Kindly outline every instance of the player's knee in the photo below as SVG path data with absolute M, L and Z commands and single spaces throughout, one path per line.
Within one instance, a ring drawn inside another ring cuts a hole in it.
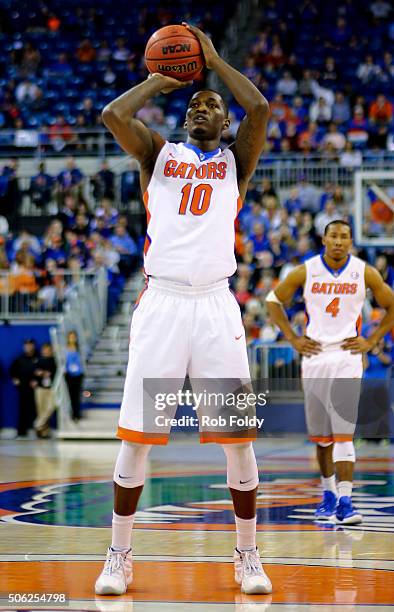
M 333 443 L 332 441 L 328 442 L 319 442 L 321 441 L 317 442 L 317 445 L 323 448 L 326 448 L 332 445 Z
M 114 480 L 119 486 L 127 488 L 132 488 L 143 485 L 145 481 L 146 464 L 151 445 L 133 443 L 122 441 L 121 448 L 116 463 L 114 473 Z
M 346 461 L 347 462 L 355 462 L 355 450 L 354 445 L 352 441 L 345 442 L 335 442 L 333 450 L 333 463 Z
M 257 463 L 253 447 L 251 442 L 247 443 L 222 445 L 224 451 L 227 459 L 227 485 L 231 488 L 242 491 L 247 491 L 255 489 L 258 485 L 259 481 Z

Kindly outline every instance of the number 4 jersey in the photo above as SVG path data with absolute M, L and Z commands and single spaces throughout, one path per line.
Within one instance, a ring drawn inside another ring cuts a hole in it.
M 235 158 L 230 149 L 204 152 L 187 143 L 176 144 L 167 142 L 161 150 L 156 162 L 150 182 L 144 196 L 144 201 L 147 213 L 147 234 L 144 251 L 145 255 L 145 271 L 147 275 L 193 286 L 198 286 L 210 284 L 233 275 L 236 269 L 234 250 L 235 232 L 234 223 L 241 204 L 238 188 Z
M 306 335 L 314 340 L 321 342 L 323 348 L 337 345 L 347 338 L 357 336 L 361 330 L 361 313 L 366 294 L 365 283 L 365 262 L 358 258 L 350 255 L 345 265 L 339 270 L 331 269 L 325 261 L 322 254 L 311 258 L 305 262 L 306 270 L 306 280 L 304 288 L 304 299 L 306 308 L 307 320 Z

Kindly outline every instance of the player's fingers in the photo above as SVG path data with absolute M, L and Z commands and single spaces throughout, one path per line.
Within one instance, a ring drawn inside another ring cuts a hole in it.
M 321 343 L 318 341 L 312 339 L 307 336 L 304 337 L 308 343 L 317 347 L 321 347 Z
M 301 352 L 304 355 L 309 357 L 313 355 L 317 355 L 320 351 L 314 348 L 308 347 L 304 347 Z
M 192 26 L 186 22 L 182 22 L 182 26 L 186 27 L 189 30 L 193 32 L 195 32 L 197 28 L 196 28 L 193 26 Z
M 347 338 L 343 340 L 342 345 L 349 345 L 353 343 L 358 341 L 358 338 Z
M 341 345 L 345 350 L 358 348 L 359 346 L 359 344 L 357 340 L 351 340 L 347 341 Z
M 320 344 L 312 340 L 307 340 L 306 344 L 305 345 L 307 349 L 315 352 L 319 352 L 321 348 Z

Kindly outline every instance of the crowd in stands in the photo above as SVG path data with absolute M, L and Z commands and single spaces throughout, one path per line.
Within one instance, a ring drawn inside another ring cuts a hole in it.
M 299 183 L 290 190 L 287 199 L 277 193 L 268 179 L 250 184 L 244 205 L 239 214 L 236 225 L 236 253 L 238 264 L 237 273 L 233 280 L 233 288 L 242 313 L 248 343 L 253 345 L 257 339 L 268 343 L 282 340 L 280 332 L 271 322 L 265 308 L 265 297 L 293 268 L 312 256 L 323 252 L 322 239 L 326 225 L 335 219 L 343 219 L 353 224 L 352 207 L 347 194 L 340 185 L 328 184 L 322 190 L 307 182 L 304 177 L 300 177 Z M 377 268 L 387 283 L 394 289 L 394 249 L 362 248 L 353 247 L 352 252 Z M 305 324 L 305 311 L 302 293 L 298 292 L 292 305 L 288 311 L 294 329 L 301 333 Z M 373 301 L 367 301 L 364 316 L 364 332 L 368 335 L 384 314 Z M 388 350 L 394 355 L 394 331 L 386 337 Z M 290 363 L 294 357 L 292 350 L 277 357 L 282 366 L 285 354 Z M 393 236 L 393 221 L 391 225 Z
M 327 3 L 322 0 L 304 0 L 297 4 L 284 0 L 269 0 L 264 3 L 260 30 L 251 47 L 243 71 L 270 100 L 271 118 L 268 128 L 268 151 L 281 152 L 297 151 L 308 155 L 319 150 L 330 159 L 337 157 L 344 166 L 354 167 L 361 164 L 360 149 L 394 149 L 393 103 L 394 99 L 394 12 L 392 4 L 385 0 L 365 1 L 341 0 Z M 234 116 L 240 118 L 239 109 L 233 105 Z
M 91 211 L 81 188 L 84 176 L 71 157 L 66 162 L 66 168 L 55 178 L 45 173 L 45 169 L 41 164 L 39 174 L 31 178 L 31 192 L 41 198 L 42 206 L 46 205 L 50 192 L 54 187 L 57 200 L 57 213 L 53 215 L 43 236 L 39 237 L 30 232 L 23 221 L 15 223 L 15 214 L 0 217 L 0 271 L 10 271 L 10 276 L 0 278 L 0 300 L 9 300 L 10 312 L 42 312 L 61 311 L 64 303 L 83 272 L 94 272 L 104 266 L 107 271 L 109 284 L 109 315 L 113 312 L 124 285 L 125 280 L 141 261 L 141 248 L 142 240 L 129 225 L 129 219 L 113 206 L 113 174 L 105 162 L 92 179 L 96 205 Z M 126 185 L 123 191 L 126 197 Z
M 110 168 L 107 160 L 103 160 L 98 171 L 90 177 L 86 176 L 76 164 L 72 156 L 65 159 L 63 168 L 55 175 L 50 174 L 46 169 L 45 161 L 38 164 L 38 172 L 31 177 L 28 189 L 21 189 L 18 173 L 19 162 L 16 158 L 9 161 L 0 170 L 0 235 L 5 233 L 8 228 L 14 230 L 19 227 L 22 198 L 27 195 L 31 203 L 35 205 L 36 211 L 46 214 L 53 212 L 53 205 L 63 208 L 65 196 L 71 193 L 82 198 L 87 182 L 88 192 L 90 189 L 92 201 L 97 202 L 104 198 L 114 200 L 115 196 L 117 176 Z M 127 208 L 132 201 L 139 198 L 139 177 L 138 166 L 134 160 L 130 160 L 126 168 L 119 176 L 119 198 L 123 208 Z
M 38 237 L 29 232 L 24 224 L 13 231 L 2 231 L 0 218 L 0 270 L 11 272 L 8 287 L 0 286 L 0 297 L 13 300 L 28 311 L 61 310 L 63 303 L 82 271 L 93 272 L 104 266 L 108 273 L 110 298 L 110 313 L 113 312 L 127 276 L 142 264 L 143 232 L 129 226 L 129 218 L 124 214 L 120 214 L 113 199 L 114 175 L 105 160 L 96 174 L 91 178 L 95 205 L 91 209 L 84 197 L 81 187 L 84 176 L 72 157 L 65 160 L 65 168 L 55 177 L 49 176 L 41 164 L 39 174 L 31 179 L 31 191 L 36 194 L 34 185 L 42 183 L 41 197 L 55 185 L 57 212 L 53 215 L 43 236 Z M 285 195 L 277 192 L 269 179 L 255 180 L 250 183 L 245 202 L 236 222 L 236 254 L 238 265 L 237 273 L 231 281 L 243 314 L 248 341 L 260 340 L 271 341 L 280 337 L 266 315 L 264 300 L 268 292 L 293 268 L 321 250 L 324 228 L 330 221 L 341 218 L 353 223 L 351 193 L 337 184 L 329 183 L 320 188 L 308 182 L 305 176 L 300 176 L 298 182 Z M 355 253 L 377 266 L 388 284 L 394 288 L 394 250 L 379 251 L 376 247 L 362 250 L 353 249 Z M 127 168 L 123 176 L 134 175 L 124 182 L 124 193 L 137 198 L 138 172 Z M 300 294 L 292 308 L 291 314 L 294 325 L 302 326 L 304 322 L 304 308 Z M 375 321 L 380 315 L 372 303 L 368 312 Z M 388 234 L 394 234 L 394 219 L 385 224 Z
M 215 5 L 203 0 L 197 6 L 190 0 L 184 0 L 176 5 L 152 0 L 148 8 L 141 0 L 131 3 L 121 1 L 115 6 L 107 0 L 98 4 L 90 0 L 83 3 L 71 0 L 65 4 L 59 0 L 22 0 L 14 11 L 4 5 L 0 9 L 0 128 L 15 130 L 14 145 L 21 147 L 39 147 L 50 152 L 89 150 L 94 148 L 92 133 L 98 129 L 102 131 L 101 112 L 106 103 L 145 78 L 147 73 L 143 57 L 146 43 L 152 33 L 159 28 L 180 21 L 180 17 L 198 22 L 219 43 L 224 32 L 223 25 L 234 12 L 235 0 Z M 165 127 L 168 118 L 156 114 L 154 118 Z M 77 140 L 75 130 L 85 130 Z
M 319 151 L 328 162 L 337 162 L 350 169 L 361 165 L 363 149 L 394 150 L 394 10 L 387 0 L 338 0 L 328 3 L 321 0 L 266 0 L 262 5 L 259 33 L 252 43 L 243 70 L 269 100 L 271 109 L 266 152 L 300 152 L 307 156 Z M 159 27 L 178 21 L 180 14 L 201 26 L 219 44 L 227 18 L 234 13 L 235 1 L 215 5 L 202 1 L 197 8 L 190 0 L 184 0 L 176 9 L 156 0 L 147 8 L 139 1 L 130 4 L 105 1 L 94 7 L 93 3 L 21 1 L 16 12 L 0 7 L 0 32 L 3 44 L 0 53 L 0 128 L 16 129 L 22 147 L 37 128 L 44 128 L 38 144 L 52 152 L 92 148 L 92 129 L 101 128 L 101 109 L 110 100 L 146 76 L 143 55 L 145 44 L 151 33 Z M 77 278 L 82 270 L 93 271 L 105 265 L 113 293 L 118 295 L 126 276 L 141 263 L 142 236 L 134 234 L 127 217 L 114 206 L 115 176 L 105 161 L 95 175 L 88 179 L 70 157 L 56 177 L 47 172 L 44 163 L 31 180 L 28 195 L 47 214 L 55 201 L 57 209 L 43 237 L 36 237 L 19 224 L 18 211 L 23 194 L 18 186 L 16 159 L 6 164 L 0 175 L 0 270 L 11 271 L 13 286 L 0 288 L 3 299 L 22 294 L 27 309 L 60 308 L 69 289 L 64 277 Z M 242 310 L 248 339 L 277 340 L 278 333 L 265 314 L 264 299 L 267 293 L 292 268 L 320 250 L 325 224 L 339 217 L 352 220 L 347 193 L 337 184 L 328 184 L 318 190 L 301 175 L 286 199 L 266 180 L 251 185 L 237 223 L 236 246 L 238 269 L 232 283 Z M 189 89 L 148 102 L 138 115 L 146 124 L 167 136 L 183 122 Z M 368 249 L 356 252 L 377 266 L 389 284 L 394 285 L 393 253 Z M 126 205 L 139 191 L 138 174 L 132 164 L 121 176 L 121 200 Z M 233 140 L 243 113 L 233 100 L 230 104 L 231 126 L 223 138 L 228 142 Z M 303 309 L 300 295 L 291 312 L 294 326 L 303 326 Z M 94 207 L 87 203 L 82 187 L 89 179 Z M 371 303 L 371 321 L 381 316 Z M 76 140 L 75 129 L 85 130 L 82 137 Z M 385 225 L 387 232 L 394 231 L 393 225 Z
M 346 168 L 361 165 L 360 149 L 394 150 L 393 110 L 394 96 L 394 12 L 390 3 L 385 0 L 366 1 L 339 0 L 329 3 L 319 0 L 308 0 L 295 4 L 290 0 L 269 0 L 262 5 L 260 31 L 250 47 L 243 71 L 267 97 L 271 105 L 271 118 L 268 129 L 267 152 L 300 152 L 306 155 L 321 152 L 331 160 L 339 160 Z M 59 3 L 22 2 L 16 12 L 0 11 L 0 30 L 3 45 L 0 54 L 0 128 L 15 129 L 14 144 L 18 147 L 40 147 L 48 152 L 87 152 L 96 147 L 92 131 L 102 130 L 101 111 L 107 102 L 147 76 L 143 57 L 144 47 L 151 33 L 162 26 L 179 21 L 180 10 L 213 37 L 216 45 L 220 44 L 224 23 L 234 13 L 235 1 L 216 6 L 202 2 L 197 9 L 190 0 L 184 0 L 176 15 L 172 7 L 156 0 L 149 9 L 137 2 L 127 8 L 122 2 L 115 8 L 108 1 L 96 6 L 89 2 L 81 6 L 73 1 L 65 7 Z M 189 90 L 151 101 L 139 112 L 142 120 L 168 137 L 176 127 L 182 126 Z M 234 101 L 229 105 L 232 124 L 225 138 L 232 140 L 242 115 L 242 110 Z M 77 138 L 76 130 L 83 131 Z

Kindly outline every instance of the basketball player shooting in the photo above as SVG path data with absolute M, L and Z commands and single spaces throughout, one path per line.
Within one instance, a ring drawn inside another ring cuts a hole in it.
M 282 331 L 285 337 L 302 356 L 302 375 L 305 399 L 306 422 L 310 439 L 315 442 L 323 487 L 323 499 L 315 513 L 316 519 L 344 524 L 362 523 L 362 515 L 353 507 L 351 498 L 355 453 L 353 437 L 357 419 L 358 404 L 363 367 L 362 354 L 372 350 L 378 343 L 394 326 L 394 294 L 376 269 L 350 253 L 352 242 L 351 228 L 347 222 L 339 220 L 327 224 L 323 240 L 325 250 L 323 255 L 314 256 L 293 270 L 266 298 L 268 310 L 272 320 Z M 386 314 L 371 336 L 366 339 L 360 335 L 361 312 L 365 299 L 366 289 L 370 289 L 378 305 L 386 310 Z M 308 334 L 300 337 L 294 333 L 282 305 L 289 304 L 295 293 L 302 286 L 308 321 L 306 329 Z
M 191 379 L 215 378 L 250 379 L 245 339 L 239 307 L 229 288 L 228 279 L 236 270 L 234 251 L 234 222 L 264 146 L 269 109 L 267 101 L 250 81 L 220 58 L 209 38 L 196 27 L 186 26 L 199 39 L 207 68 L 217 73 L 247 114 L 239 126 L 234 144 L 223 151 L 219 146 L 222 132 L 229 127 L 227 107 L 220 95 L 208 89 L 194 93 L 188 105 L 185 123 L 187 142 L 179 144 L 167 142 L 157 133 L 149 129 L 134 116 L 147 100 L 162 92 L 180 89 L 190 84 L 157 73 L 111 102 L 103 111 L 104 123 L 124 150 L 139 161 L 141 188 L 148 218 L 144 263 L 148 284 L 134 313 L 131 326 L 129 360 L 119 421 L 118 436 L 122 442 L 114 473 L 114 509 L 112 527 L 112 544 L 108 551 L 104 568 L 96 583 L 96 594 L 124 594 L 132 580 L 131 532 L 137 505 L 145 480 L 145 467 L 151 444 L 166 444 L 169 432 L 154 436 L 144 431 L 142 399 L 143 379 L 184 379 L 187 373 Z M 234 505 L 237 539 L 234 555 L 235 579 L 245 593 L 271 593 L 272 586 L 262 567 L 256 544 L 256 497 L 258 482 L 257 463 L 250 438 L 223 440 L 214 440 L 222 444 L 227 462 L 227 479 Z

